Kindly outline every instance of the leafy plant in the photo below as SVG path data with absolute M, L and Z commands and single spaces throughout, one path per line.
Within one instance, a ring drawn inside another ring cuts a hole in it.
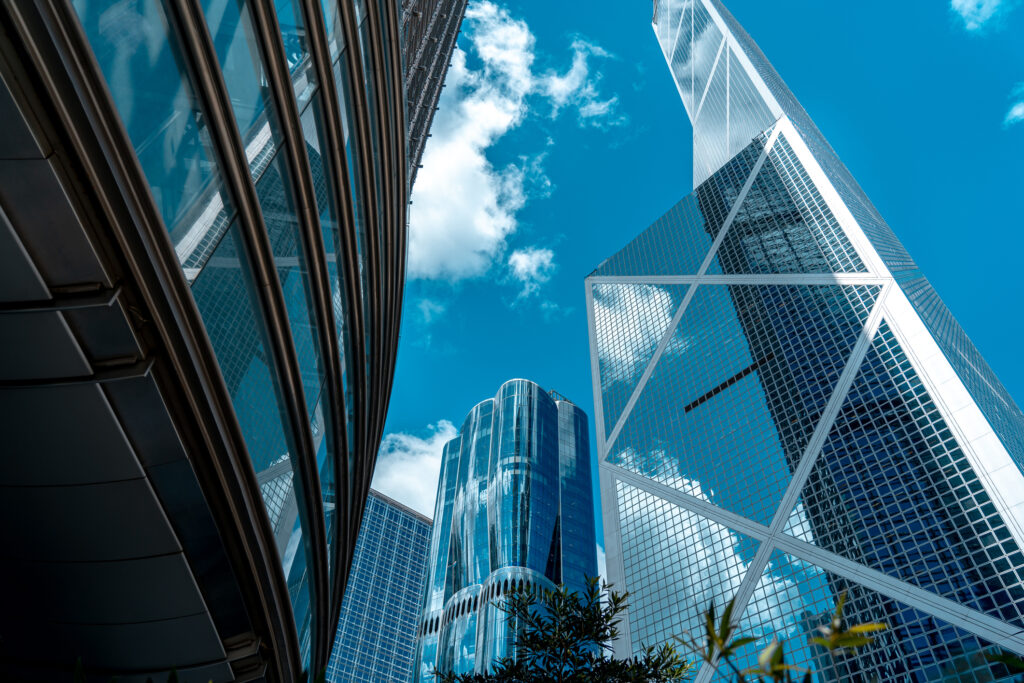
M 775 638 L 758 654 L 756 666 L 740 669 L 734 661 L 741 648 L 756 641 L 754 637 L 737 635 L 737 626 L 733 619 L 735 597 L 727 604 L 720 618 L 716 620 L 716 610 L 713 602 L 705 614 L 704 634 L 702 641 L 688 635 L 677 636 L 676 640 L 696 655 L 699 661 L 706 662 L 717 669 L 724 663 L 734 675 L 737 683 L 744 683 L 756 681 L 769 681 L 773 683 L 791 683 L 803 673 L 803 683 L 810 683 L 813 679 L 811 671 L 785 662 L 784 644 Z M 874 642 L 874 637 L 869 634 L 884 631 L 888 626 L 878 623 L 857 624 L 848 628 L 844 627 L 843 610 L 846 600 L 845 590 L 839 597 L 835 610 L 828 625 L 818 627 L 819 636 L 812 637 L 810 641 L 825 649 L 832 658 L 841 657 Z
M 667 644 L 659 648 L 648 647 L 637 657 L 621 660 L 611 658 L 612 642 L 618 638 L 622 612 L 626 609 L 628 593 L 617 593 L 596 578 L 588 578 L 582 596 L 562 585 L 553 590 L 516 589 L 495 604 L 517 628 L 516 656 L 501 659 L 490 674 L 455 674 L 451 672 L 434 672 L 440 683 L 511 683 L 542 681 L 557 683 L 672 683 L 684 680 L 692 671 L 692 665 L 681 657 L 674 646 Z

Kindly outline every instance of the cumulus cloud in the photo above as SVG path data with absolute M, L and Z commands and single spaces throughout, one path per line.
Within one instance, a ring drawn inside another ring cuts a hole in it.
M 608 578 L 607 569 L 607 561 L 605 549 L 600 545 L 596 545 L 596 550 L 598 575 L 603 581 L 607 582 Z
M 563 74 L 549 72 L 542 77 L 540 89 L 551 100 L 552 118 L 556 117 L 563 108 L 570 107 L 575 109 L 580 125 L 609 126 L 625 124 L 626 118 L 617 114 L 618 96 L 602 98 L 598 86 L 602 76 L 598 73 L 592 73 L 591 61 L 596 58 L 609 58 L 613 56 L 601 47 L 578 38 L 572 42 L 573 59 L 570 68 Z
M 984 27 L 988 22 L 1005 14 L 1018 4 L 1017 0 L 951 0 L 951 10 L 959 15 L 968 31 L 977 31 Z
M 1004 128 L 1008 128 L 1012 125 L 1019 123 L 1024 122 L 1024 82 L 1017 84 L 1012 91 L 1010 96 L 1012 103 L 1010 108 L 1005 116 L 1003 124 Z
M 594 312 L 602 386 L 607 387 L 616 382 L 628 382 L 636 378 L 644 369 L 651 358 L 655 349 L 671 323 L 677 305 L 668 291 L 654 285 L 613 284 L 602 284 L 594 286 Z M 677 346 L 673 346 L 670 351 L 682 350 Z
M 453 281 L 483 276 L 497 264 L 506 264 L 510 241 L 518 227 L 517 214 L 530 199 L 548 196 L 554 189 L 543 168 L 545 151 L 521 157 L 519 162 L 496 166 L 487 153 L 509 132 L 519 127 L 529 115 L 534 100 L 558 102 L 557 109 L 575 107 L 581 117 L 597 122 L 612 119 L 615 115 L 615 98 L 602 98 L 588 60 L 606 53 L 598 47 L 578 40 L 572 44 L 582 60 L 577 68 L 576 56 L 562 86 L 554 87 L 556 75 L 542 74 L 535 69 L 536 41 L 527 24 L 489 0 L 474 0 L 466 9 L 463 47 L 456 47 L 422 161 L 423 166 L 411 196 L 408 277 Z
M 530 247 L 513 251 L 508 260 L 508 264 L 512 277 L 523 285 L 519 296 L 523 298 L 531 296 L 539 291 L 541 285 L 549 280 L 556 268 L 554 261 L 554 252 L 549 249 Z
M 417 176 L 410 209 L 410 236 L 408 270 L 409 277 L 457 280 L 483 274 L 505 247 L 505 240 L 517 227 L 515 214 L 525 203 L 524 174 L 519 167 L 494 168 L 485 152 L 510 130 L 520 124 L 526 112 L 526 97 L 533 87 L 534 38 L 525 22 L 514 20 L 506 11 L 489 2 L 473 3 L 466 11 L 470 50 L 480 58 L 480 68 L 470 69 L 465 51 L 456 48 L 432 128 L 432 138 L 424 148 L 423 169 Z
M 383 439 L 379 453 L 372 483 L 373 488 L 429 517 L 433 516 L 443 446 L 458 433 L 455 427 L 449 420 L 441 420 L 427 427 L 427 437 L 404 433 L 390 433 Z

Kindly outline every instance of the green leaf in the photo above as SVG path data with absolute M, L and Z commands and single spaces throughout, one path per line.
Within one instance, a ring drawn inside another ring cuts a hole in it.
M 780 648 L 780 644 L 776 637 L 771 642 L 758 656 L 758 663 L 761 670 L 768 671 L 775 657 L 777 652 L 781 652 Z
M 868 623 L 864 624 L 860 624 L 850 627 L 847 631 L 847 633 L 858 633 L 856 634 L 874 632 L 886 630 L 888 628 L 886 624 L 878 623 Z
M 985 653 L 985 657 L 989 661 L 1001 663 L 1013 672 L 1024 672 L 1024 659 L 1021 658 L 1011 653 L 1001 651 L 997 653 Z

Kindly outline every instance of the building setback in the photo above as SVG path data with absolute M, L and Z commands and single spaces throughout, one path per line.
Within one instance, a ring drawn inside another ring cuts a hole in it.
M 495 397 L 477 404 L 468 414 L 458 435 L 444 446 L 430 548 L 425 595 L 421 614 L 414 680 L 424 683 L 433 680 L 431 671 L 485 672 L 494 661 L 514 653 L 514 635 L 496 604 L 514 587 L 529 586 L 550 589 L 561 583 L 578 592 L 585 587 L 585 578 L 597 575 L 587 415 L 565 398 L 545 392 L 535 383 L 517 378 L 504 383 Z
M 326 673 L 327 681 L 338 683 L 409 683 L 412 679 L 417 627 L 425 582 L 431 520 L 371 489 L 363 517 L 331 656 Z
M 0 458 L 0 505 L 4 512 L 4 609 L 0 611 L 0 680 L 68 680 L 79 657 L 90 680 L 161 681 L 174 668 L 182 681 L 292 681 L 327 664 L 390 396 L 404 285 L 408 172 L 400 6 L 379 0 L 298 0 L 282 3 L 235 0 L 58 0 L 0 5 L 0 112 L 0 322 L 4 344 L 0 365 L 0 404 L 7 458 Z M 431 37 L 449 46 L 458 24 L 431 27 Z M 445 59 L 430 74 L 443 79 Z
M 1000 648 L 1024 655 L 1024 416 L 871 203 L 752 40 L 718 0 L 661 0 L 655 4 L 654 29 L 694 129 L 694 191 L 586 278 L 602 501 L 609 579 L 631 593 L 627 630 L 616 651 L 621 657 L 700 627 L 703 610 L 735 597 L 741 630 L 759 639 L 741 651 L 741 668 L 774 637 L 784 640 L 790 662 L 813 670 L 818 680 L 1003 680 L 1009 672 L 985 657 Z M 873 645 L 834 662 L 808 641 L 846 591 L 849 621 L 882 621 L 890 627 Z M 694 680 L 705 683 L 713 673 L 705 666 Z

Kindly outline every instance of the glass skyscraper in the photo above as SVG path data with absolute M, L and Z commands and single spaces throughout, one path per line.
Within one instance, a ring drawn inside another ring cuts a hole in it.
M 1009 672 L 985 657 L 998 648 L 1024 654 L 1024 416 L 871 203 L 752 40 L 718 0 L 660 0 L 652 24 L 694 129 L 694 191 L 586 278 L 602 502 L 609 579 L 631 593 L 627 632 L 617 645 L 621 656 L 701 628 L 700 616 L 712 602 L 720 608 L 734 596 L 740 629 L 759 638 L 740 653 L 746 664 L 775 636 L 783 640 L 792 663 L 815 671 L 815 680 L 1005 680 Z M 808 641 L 846 590 L 849 620 L 885 622 L 890 627 L 873 646 L 834 661 Z M 703 683 L 715 675 L 705 666 L 695 679 Z
M 326 680 L 333 683 L 409 683 L 412 679 L 414 652 L 426 573 L 431 520 L 371 489 L 366 506 L 343 602 L 333 649 L 326 673 Z
M 415 680 L 424 683 L 434 680 L 431 671 L 485 672 L 495 660 L 513 654 L 515 636 L 496 604 L 514 587 L 530 586 L 551 589 L 562 583 L 579 592 L 585 585 L 585 578 L 597 575 L 588 426 L 587 416 L 571 402 L 526 380 L 514 379 L 503 384 L 494 398 L 478 403 L 467 416 L 457 436 L 444 445 L 416 657 Z
M 79 658 L 91 679 L 163 680 L 172 668 L 187 681 L 293 681 L 328 661 L 389 401 L 398 342 L 407 244 L 408 164 L 403 45 L 452 44 L 458 21 L 434 22 L 407 44 L 398 0 L 56 0 L 0 3 L 0 274 L 0 404 L 8 457 L 0 468 L 0 502 L 12 531 L 3 537 L 5 584 L 38 601 L 6 594 L 0 617 L 0 680 L 68 679 Z M 430 65 L 429 80 L 443 79 L 447 60 Z

